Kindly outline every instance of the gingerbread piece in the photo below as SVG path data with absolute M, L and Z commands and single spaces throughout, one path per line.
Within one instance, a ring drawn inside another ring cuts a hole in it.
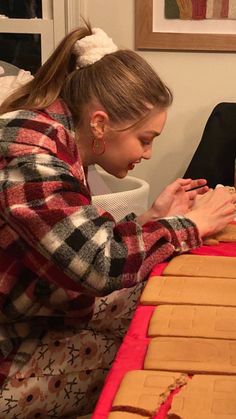
M 178 304 L 205 305 L 228 306 L 236 307 L 236 279 L 228 278 L 195 277 L 182 276 L 154 276 L 149 278 L 148 282 L 145 287 L 140 298 L 141 304 L 147 305 L 170 304 Z
M 235 396 L 236 390 L 236 377 L 229 376 L 195 375 L 188 383 L 187 385 L 183 387 L 179 393 L 174 396 L 172 403 L 171 409 L 169 412 L 171 418 L 172 413 L 185 419 L 224 419 L 222 418 L 233 419 L 236 417 L 236 400 Z
M 124 377 L 117 392 L 112 405 L 111 413 L 110 415 L 118 412 L 123 413 L 140 415 L 144 417 L 153 417 L 160 406 L 167 398 L 172 390 L 185 384 L 189 380 L 188 375 L 174 372 L 152 371 L 136 370 L 138 371 L 129 371 Z
M 196 338 L 168 337 L 159 337 L 151 339 L 144 362 L 144 369 L 149 370 L 177 371 L 187 373 L 198 373 L 225 374 L 236 375 L 236 341 L 234 340 Z
M 148 332 L 148 336 L 152 337 L 159 336 L 202 337 L 209 338 L 236 339 L 236 307 L 204 306 L 182 305 L 161 305 L 155 309 L 150 321 Z
M 232 278 L 236 278 L 236 257 L 216 256 L 209 256 L 191 255 L 180 255 L 176 257 L 171 260 L 163 271 L 163 275 L 186 276 L 200 276 L 213 277 Z

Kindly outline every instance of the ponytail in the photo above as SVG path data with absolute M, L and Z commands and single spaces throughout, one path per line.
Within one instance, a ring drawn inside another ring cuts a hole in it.
M 73 52 L 74 45 L 76 41 L 92 33 L 90 25 L 87 23 L 85 27 L 76 29 L 64 38 L 49 58 L 37 72 L 34 78 L 11 94 L 0 106 L 0 114 L 19 109 L 42 109 L 48 106 L 56 100 L 60 95 L 60 94 L 68 75 L 76 71 L 76 58 Z
M 168 107 L 172 102 L 172 93 L 148 63 L 136 52 L 129 50 L 117 50 L 106 35 L 102 34 L 100 29 L 92 28 L 86 23 L 85 27 L 76 29 L 64 38 L 51 56 L 36 74 L 34 79 L 21 87 L 6 99 L 0 107 L 0 114 L 19 109 L 39 110 L 49 106 L 60 97 L 70 109 L 76 128 L 81 124 L 86 106 L 95 100 L 103 106 L 112 122 L 117 123 L 137 121 L 150 111 L 150 105 L 163 109 Z M 108 49 L 104 47 L 108 44 Z M 86 54 L 86 63 L 84 60 Z

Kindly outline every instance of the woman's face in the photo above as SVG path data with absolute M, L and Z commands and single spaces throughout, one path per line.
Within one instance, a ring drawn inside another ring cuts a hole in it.
M 128 125 L 109 125 L 104 135 L 105 145 L 105 153 L 97 157 L 96 163 L 100 165 L 105 171 L 119 178 L 123 178 L 127 175 L 128 171 L 133 169 L 136 164 L 140 163 L 142 159 L 150 159 L 152 154 L 152 146 L 155 138 L 160 135 L 165 124 L 167 116 L 167 111 L 153 108 L 145 119 L 134 125 L 134 126 L 122 131 Z

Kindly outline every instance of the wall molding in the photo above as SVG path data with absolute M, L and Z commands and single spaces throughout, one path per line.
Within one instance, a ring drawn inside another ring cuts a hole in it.
M 87 19 L 87 12 L 86 1 L 84 0 L 65 0 L 66 18 L 66 31 L 67 33 L 77 27 L 83 22 L 82 18 Z

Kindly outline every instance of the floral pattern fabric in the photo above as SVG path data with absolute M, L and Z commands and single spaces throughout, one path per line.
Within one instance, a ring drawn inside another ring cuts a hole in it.
M 143 283 L 131 288 L 113 292 L 108 296 L 96 299 L 94 315 L 88 325 L 86 330 L 71 328 L 66 331 L 49 331 L 37 346 L 28 363 L 4 383 L 0 393 L 0 419 L 37 419 L 74 417 L 91 413 L 94 408 L 105 379 L 106 375 L 110 368 L 131 319 L 144 284 Z

